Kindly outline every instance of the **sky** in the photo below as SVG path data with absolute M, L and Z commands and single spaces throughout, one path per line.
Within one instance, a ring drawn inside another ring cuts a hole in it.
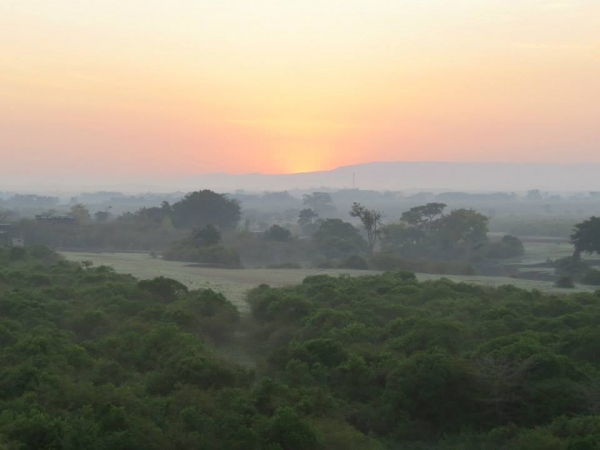
M 299 173 L 373 161 L 600 163 L 600 0 L 300 0 L 171 0 L 0 0 L 0 178 L 184 176 L 206 173 Z

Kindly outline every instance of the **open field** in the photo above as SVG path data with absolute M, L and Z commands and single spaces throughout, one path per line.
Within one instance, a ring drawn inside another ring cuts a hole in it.
M 62 252 L 67 259 L 75 261 L 90 261 L 97 265 L 105 265 L 113 267 L 118 272 L 131 274 L 141 279 L 163 276 L 175 279 L 194 289 L 203 288 L 209 288 L 222 293 L 243 311 L 247 309 L 244 299 L 245 293 L 250 289 L 264 283 L 274 286 L 281 286 L 298 284 L 307 276 L 322 274 L 337 276 L 341 274 L 348 274 L 352 276 L 368 275 L 379 273 L 374 271 L 353 271 L 338 269 L 244 269 L 240 270 L 209 268 L 192 266 L 183 262 L 175 262 L 152 258 L 149 254 L 137 253 L 96 253 Z M 506 277 L 474 276 L 444 276 L 455 281 L 462 281 L 481 285 L 496 286 L 507 284 L 513 284 L 524 289 L 537 289 L 548 292 L 572 292 L 573 290 L 556 289 L 551 282 L 515 279 Z M 442 275 L 422 274 L 416 274 L 420 280 L 439 279 Z M 577 290 L 586 291 L 594 291 L 594 289 L 578 285 Z
M 520 264 L 534 264 L 546 262 L 547 259 L 555 260 L 564 257 L 573 255 L 573 246 L 567 241 L 548 241 L 546 242 L 524 242 L 525 254 L 520 259 Z

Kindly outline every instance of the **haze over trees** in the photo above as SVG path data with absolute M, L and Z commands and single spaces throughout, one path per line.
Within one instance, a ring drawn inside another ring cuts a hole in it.
M 350 215 L 352 217 L 358 218 L 364 226 L 367 236 L 370 254 L 374 254 L 375 246 L 379 237 L 383 214 L 379 211 L 371 210 L 356 202 L 352 204 Z
M 241 216 L 241 208 L 238 202 L 233 199 L 229 199 L 223 194 L 218 194 L 209 190 L 203 190 L 187 194 L 181 201 L 174 203 L 171 207 L 173 223 L 176 227 L 185 228 L 203 227 L 210 224 L 215 225 L 223 229 L 234 229 L 239 223 Z
M 300 285 L 274 289 L 262 284 L 247 295 L 251 313 L 244 318 L 224 296 L 208 289 L 191 290 L 179 282 L 163 277 L 140 281 L 106 267 L 64 262 L 57 254 L 43 247 L 0 248 L 0 446 L 9 449 L 71 449 L 218 450 L 227 449 L 382 450 L 386 449 L 495 450 L 597 449 L 600 442 L 598 329 L 600 293 L 553 295 L 506 286 L 497 289 L 446 280 L 418 282 L 413 274 L 399 271 L 364 277 L 309 276 Z

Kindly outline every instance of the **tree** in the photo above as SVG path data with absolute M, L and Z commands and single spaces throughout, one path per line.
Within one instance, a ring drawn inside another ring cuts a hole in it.
M 182 200 L 173 204 L 171 208 L 172 210 L 173 222 L 176 227 L 185 228 L 203 227 L 209 224 L 217 225 L 221 230 L 235 229 L 241 217 L 241 208 L 239 202 L 234 199 L 230 199 L 224 194 L 219 194 L 209 190 L 203 190 L 187 194 Z
M 327 219 L 320 224 L 319 229 L 314 233 L 313 237 L 320 251 L 328 258 L 337 258 L 346 257 L 351 255 L 364 253 L 368 249 L 368 244 L 362 237 L 356 228 L 351 224 L 338 219 Z
M 302 227 L 303 227 L 314 224 L 317 219 L 318 219 L 319 215 L 318 213 L 313 210 L 309 208 L 304 208 L 306 209 L 301 210 L 298 217 L 298 224 Z
M 312 194 L 307 194 L 303 195 L 303 203 L 306 207 L 311 209 L 320 214 L 326 213 L 330 213 L 335 211 L 332 198 L 330 194 L 325 192 L 315 192 Z
M 421 228 L 424 227 L 431 231 L 433 222 L 443 216 L 443 212 L 447 205 L 443 203 L 434 203 L 436 202 L 420 206 L 414 207 L 402 214 L 401 221 L 413 226 Z
M 425 247 L 428 240 L 428 236 L 425 231 L 417 227 L 408 226 L 402 223 L 389 224 L 382 228 L 381 233 L 381 243 L 384 251 L 398 255 L 405 256 L 423 256 L 427 250 Z
M 505 235 L 499 242 L 491 243 L 487 251 L 487 256 L 493 258 L 510 258 L 519 256 L 523 255 L 525 250 L 523 244 L 520 239 L 514 236 L 510 235 Z
M 571 236 L 571 242 L 574 246 L 574 257 L 579 258 L 582 252 L 590 254 L 595 253 L 600 253 L 600 217 L 593 216 L 588 219 L 575 225 L 574 232 Z
M 354 202 L 350 212 L 350 216 L 359 218 L 361 221 L 367 233 L 367 237 L 370 253 L 373 254 L 375 245 L 380 233 L 380 228 L 382 224 L 382 213 L 375 210 L 370 210 L 358 203 Z
M 437 236 L 440 241 L 442 248 L 447 250 L 454 249 L 460 249 L 464 250 L 475 247 L 478 244 L 487 242 L 488 224 L 488 218 L 472 209 L 458 209 L 453 211 L 449 214 L 436 221 L 436 228 Z
M 90 214 L 88 209 L 84 204 L 78 203 L 71 207 L 69 215 L 74 218 L 77 224 L 84 224 L 90 222 Z
M 264 232 L 265 239 L 273 241 L 284 242 L 290 241 L 292 238 L 291 232 L 285 228 L 282 227 L 274 223 L 268 230 Z
M 195 244 L 200 247 L 208 247 L 216 245 L 221 242 L 221 233 L 217 227 L 211 224 L 207 224 L 204 228 L 199 229 L 195 229 L 192 234 L 192 237 Z
M 97 211 L 94 215 L 94 219 L 98 222 L 105 222 L 109 220 L 111 216 L 111 214 L 107 211 Z

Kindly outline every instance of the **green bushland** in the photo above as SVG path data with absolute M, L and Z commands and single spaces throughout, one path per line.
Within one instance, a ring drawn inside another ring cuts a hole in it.
M 346 424 L 391 448 L 496 449 L 548 449 L 597 448 L 600 443 L 600 419 L 598 415 L 600 376 L 600 333 L 595 325 L 600 318 L 600 294 L 544 295 L 538 291 L 525 291 L 509 285 L 495 289 L 443 280 L 419 283 L 410 272 L 391 272 L 383 275 L 352 278 L 321 276 L 308 277 L 300 286 L 272 289 L 265 285 L 250 292 L 249 300 L 257 326 L 253 345 L 263 348 L 264 372 L 287 389 L 319 389 L 323 400 L 311 415 L 343 415 Z M 323 409 L 326 397 L 332 400 L 326 413 Z
M 46 249 L 0 249 L 0 449 L 236 449 L 243 450 L 350 449 L 596 449 L 600 444 L 600 330 L 600 294 L 547 295 L 506 286 L 495 289 L 444 280 L 419 282 L 407 271 L 360 277 L 318 275 L 306 278 L 301 285 L 275 289 L 263 284 L 249 293 L 250 315 L 243 317 L 224 296 L 209 290 L 190 290 L 181 283 L 162 277 L 141 281 L 103 266 L 65 262 Z M 234 354 L 241 351 L 254 360 L 252 369 L 237 363 Z
M 588 285 L 596 286 L 600 286 L 600 270 L 591 268 L 586 272 L 582 278 L 582 283 Z

